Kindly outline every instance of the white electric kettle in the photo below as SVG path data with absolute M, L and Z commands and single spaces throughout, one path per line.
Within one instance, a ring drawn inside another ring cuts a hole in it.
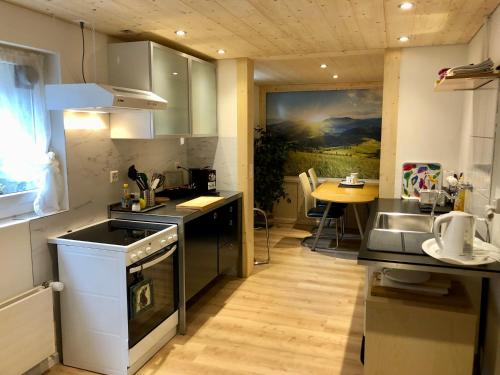
M 451 212 L 440 216 L 434 221 L 433 232 L 436 242 L 440 249 L 440 254 L 444 257 L 456 258 L 461 257 L 467 259 L 472 259 L 473 245 L 475 234 L 475 216 L 461 211 L 453 211 Z M 441 226 L 446 223 L 447 225 L 441 232 Z

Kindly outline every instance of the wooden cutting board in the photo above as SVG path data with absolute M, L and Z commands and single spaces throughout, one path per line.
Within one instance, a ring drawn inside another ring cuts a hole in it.
M 206 196 L 200 196 L 200 197 L 181 203 L 176 205 L 176 208 L 183 208 L 199 210 L 205 210 L 215 205 L 226 198 L 222 197 Z

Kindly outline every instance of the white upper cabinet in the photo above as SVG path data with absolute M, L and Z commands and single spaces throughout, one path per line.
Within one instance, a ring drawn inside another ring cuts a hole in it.
M 216 86 L 216 69 L 214 64 L 199 60 L 191 59 L 191 98 L 192 136 L 217 136 L 217 117 Z
M 153 118 L 155 133 L 156 136 L 167 135 L 173 135 L 184 136 L 189 135 L 190 131 L 189 120 L 189 92 L 188 59 L 184 55 L 157 45 L 153 44 L 152 49 L 152 91 L 168 101 L 168 105 L 167 110 L 153 111 Z
M 207 136 L 217 136 L 216 117 L 216 73 L 214 64 L 194 58 L 188 55 L 149 41 L 110 44 L 108 60 L 110 84 L 117 86 L 127 87 L 151 91 L 168 101 L 168 106 L 166 110 L 149 111 L 128 111 L 111 113 L 111 138 L 148 139 L 166 137 Z

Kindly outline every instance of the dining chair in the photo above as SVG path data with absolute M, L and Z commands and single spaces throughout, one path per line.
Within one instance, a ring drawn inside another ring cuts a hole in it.
M 320 219 L 323 217 L 326 207 L 319 207 L 314 205 L 314 199 L 312 196 L 312 191 L 309 179 L 306 173 L 304 172 L 299 175 L 300 181 L 304 196 L 305 217 L 313 219 Z M 333 249 L 338 248 L 339 244 L 339 238 L 343 233 L 344 223 L 343 225 L 344 208 L 340 207 L 332 206 L 328 212 L 327 219 L 334 221 L 335 225 L 335 231 L 336 245 Z M 313 237 L 306 237 L 302 242 L 303 245 L 307 239 Z M 341 227 L 341 231 L 339 234 L 339 221 Z
M 319 185 L 319 180 L 314 168 L 309 168 L 308 170 L 308 174 L 312 184 L 312 189 L 314 192 Z M 314 206 L 326 207 L 326 203 L 321 201 L 316 200 L 318 199 L 313 198 Z
M 313 192 L 320 185 L 318 177 L 316 172 L 314 168 L 310 168 L 309 167 L 308 172 L 311 182 Z M 316 200 L 318 199 L 313 198 L 316 206 L 322 207 L 326 206 L 327 202 Z M 339 203 L 333 203 L 332 205 L 333 207 L 346 209 L 348 205 L 347 204 Z M 343 220 L 343 224 L 346 220 L 347 212 L 346 211 Z M 341 230 L 344 230 L 343 226 Z
M 312 190 L 315 190 L 319 185 L 319 180 L 316 172 L 314 168 L 309 168 L 308 171 L 309 176 L 311 180 L 312 186 Z
M 254 214 L 258 214 L 262 216 L 264 219 L 264 227 L 266 234 L 267 257 L 265 260 L 258 260 L 254 257 L 254 265 L 258 265 L 269 264 L 271 259 L 270 256 L 270 237 L 268 220 L 266 212 L 264 210 L 254 207 L 253 212 L 254 210 Z

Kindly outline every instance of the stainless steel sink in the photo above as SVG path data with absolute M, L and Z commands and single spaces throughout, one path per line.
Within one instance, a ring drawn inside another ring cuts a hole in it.
M 396 213 L 385 212 L 379 212 L 375 220 L 374 229 L 387 230 L 398 232 L 430 233 L 431 233 L 433 225 L 433 218 L 428 215 Z

